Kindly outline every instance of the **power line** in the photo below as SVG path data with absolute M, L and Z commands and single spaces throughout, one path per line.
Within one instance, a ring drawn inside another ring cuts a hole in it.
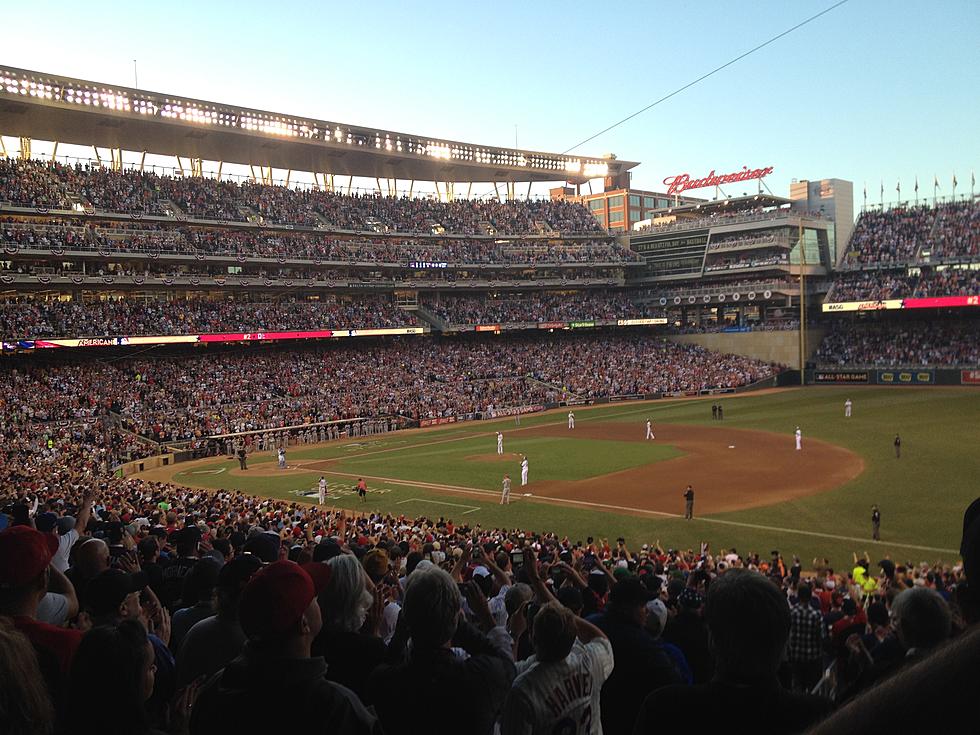
M 812 16 L 732 59 L 637 111 L 598 132 L 566 150 L 561 153 L 566 154 L 625 123 L 678 94 L 771 44 L 783 37 L 804 26 L 848 2 L 848 0 L 839 0 L 839 2 Z

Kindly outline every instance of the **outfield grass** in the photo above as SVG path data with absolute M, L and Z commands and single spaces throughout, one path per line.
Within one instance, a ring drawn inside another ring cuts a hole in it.
M 512 419 L 459 425 L 439 431 L 405 432 L 289 451 L 288 459 L 337 458 L 331 469 L 349 476 L 330 475 L 332 504 L 340 507 L 415 515 L 445 516 L 475 524 L 558 531 L 576 539 L 625 536 L 631 545 L 659 540 L 665 545 L 688 548 L 708 539 L 714 548 L 735 546 L 742 552 L 797 554 L 807 563 L 815 556 L 827 557 L 841 569 L 850 562 L 852 550 L 904 560 L 955 559 L 963 509 L 978 493 L 980 458 L 977 449 L 980 390 L 898 387 L 866 388 L 813 387 L 770 394 L 723 399 L 726 425 L 782 433 L 790 443 L 797 424 L 805 435 L 843 446 L 863 457 L 867 469 L 858 478 L 829 492 L 767 506 L 687 521 L 679 518 L 626 515 L 526 501 L 503 507 L 496 504 L 499 481 L 505 471 L 519 478 L 519 459 L 503 462 L 487 457 L 496 451 L 494 430 L 505 431 L 505 452 L 529 455 L 532 481 L 581 479 L 659 461 L 680 454 L 675 448 L 658 444 L 547 437 L 521 437 Z M 320 474 L 302 471 L 279 477 L 229 476 L 237 462 L 220 461 L 176 474 L 175 481 L 210 487 L 234 487 L 254 493 L 292 499 L 312 490 Z M 607 405 L 596 409 L 576 408 L 576 422 L 637 421 L 638 437 L 648 414 L 656 423 L 712 424 L 709 400 Z M 359 475 L 399 479 L 404 483 L 369 482 L 372 492 L 366 504 L 348 493 Z M 883 542 L 870 547 L 870 504 L 881 506 Z M 407 484 L 414 481 L 472 487 L 472 493 L 449 494 Z M 523 418 L 522 427 L 565 422 L 563 413 Z M 902 459 L 895 459 L 892 444 L 896 430 L 903 437 Z M 250 459 L 250 468 L 271 467 L 272 455 Z M 849 396 L 855 405 L 852 419 L 843 419 L 843 401 Z M 197 474 L 223 468 L 222 474 Z

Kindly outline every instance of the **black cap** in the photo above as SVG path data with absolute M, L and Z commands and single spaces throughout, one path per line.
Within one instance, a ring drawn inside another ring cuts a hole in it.
M 147 585 L 147 576 L 141 572 L 130 574 L 117 569 L 107 569 L 95 576 L 85 587 L 85 599 L 86 607 L 92 615 L 97 617 L 115 612 L 130 593 L 142 591 Z
M 256 556 L 262 561 L 268 563 L 272 563 L 279 560 L 279 555 L 281 546 L 281 542 L 278 536 L 265 532 L 261 532 L 253 536 L 247 540 L 242 551 Z
M 609 602 L 616 606 L 623 607 L 636 607 L 641 606 L 654 596 L 636 577 L 631 577 L 618 582 L 613 586 L 609 596 Z
M 221 567 L 217 577 L 217 587 L 240 591 L 252 575 L 262 567 L 263 563 L 257 555 L 243 555 L 232 560 Z
M 342 549 L 336 540 L 332 538 L 328 538 L 320 541 L 313 550 L 313 562 L 320 562 L 327 561 L 342 554 Z

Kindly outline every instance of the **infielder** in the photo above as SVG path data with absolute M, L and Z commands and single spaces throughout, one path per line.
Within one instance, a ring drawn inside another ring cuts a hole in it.
M 500 431 L 496 433 L 497 445 L 497 455 L 503 455 L 503 435 Z
M 575 422 L 574 413 L 570 411 L 568 414 L 568 429 L 575 429 Z
M 795 445 L 797 451 L 801 451 L 802 447 L 802 433 L 798 425 L 795 432 Z
M 523 456 L 521 464 L 521 486 L 526 486 L 528 483 L 528 460 L 526 456 Z
M 844 404 L 844 414 L 846 418 L 851 417 L 852 403 L 850 399 L 847 399 Z
M 286 454 L 284 448 L 280 447 L 277 452 L 278 460 L 278 469 L 286 469 Z
M 327 483 L 324 477 L 322 475 L 318 484 L 319 502 L 320 506 L 325 504 L 326 496 Z
M 505 474 L 503 479 L 502 488 L 502 494 L 500 504 L 509 504 L 509 498 L 511 486 L 511 480 L 509 474 Z
M 648 419 L 646 422 L 646 440 L 655 439 L 655 436 L 652 429 L 652 422 Z

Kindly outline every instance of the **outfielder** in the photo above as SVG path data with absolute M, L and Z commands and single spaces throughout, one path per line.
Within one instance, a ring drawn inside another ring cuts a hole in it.
M 795 432 L 795 446 L 797 451 L 801 451 L 802 447 L 802 433 L 798 425 Z
M 575 429 L 575 422 L 574 413 L 570 411 L 568 414 L 568 429 Z
M 521 464 L 521 486 L 526 486 L 528 483 L 528 460 L 526 456 L 523 456 Z
M 844 414 L 846 418 L 851 417 L 852 403 L 848 397 L 844 404 Z
M 646 422 L 646 440 L 655 439 L 655 436 L 652 429 L 652 422 L 648 419 Z
M 503 455 L 503 435 L 500 431 L 496 433 L 497 445 L 497 455 Z
M 509 504 L 509 498 L 511 486 L 511 480 L 509 474 L 505 474 L 503 479 L 502 488 L 502 494 L 500 504 Z
M 325 504 L 326 496 L 327 482 L 322 475 L 318 482 L 319 504 L 321 505 Z

